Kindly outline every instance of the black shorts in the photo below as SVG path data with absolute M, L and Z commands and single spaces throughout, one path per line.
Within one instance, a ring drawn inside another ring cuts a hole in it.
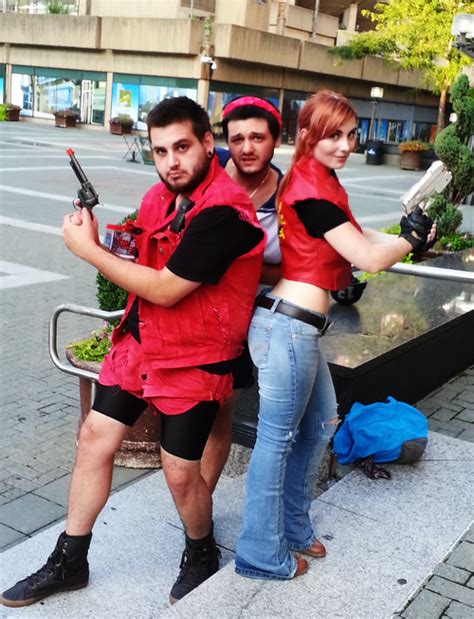
M 193 461 L 201 459 L 208 438 L 219 407 L 218 401 L 202 401 L 184 413 L 173 415 L 166 415 L 158 412 L 156 416 L 160 419 L 161 427 L 161 445 L 166 452 L 184 459 Z M 122 389 L 118 386 L 105 386 L 98 383 L 94 402 L 92 409 L 96 411 L 131 427 L 145 410 L 148 405 L 144 400 Z
M 245 388 L 249 388 L 254 385 L 255 381 L 254 372 L 254 366 L 249 351 L 248 344 L 246 341 L 241 355 L 232 361 L 232 367 L 231 371 L 233 379 L 233 389 L 236 390 Z

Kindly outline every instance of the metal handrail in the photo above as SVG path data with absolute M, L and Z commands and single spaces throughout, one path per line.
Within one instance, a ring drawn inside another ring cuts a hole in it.
M 53 312 L 50 318 L 49 323 L 48 341 L 49 343 L 49 353 L 54 365 L 62 371 L 71 375 L 89 379 L 96 383 L 98 376 L 96 373 L 69 365 L 62 362 L 58 354 L 57 347 L 57 328 L 59 316 L 65 312 L 73 313 L 97 318 L 108 321 L 119 319 L 123 315 L 124 310 L 109 312 L 94 308 L 72 304 L 60 304 Z
M 49 353 L 54 365 L 62 371 L 71 375 L 89 379 L 96 383 L 98 376 L 96 373 L 69 365 L 62 362 L 58 354 L 57 347 L 57 326 L 60 315 L 65 312 L 88 316 L 108 321 L 119 319 L 123 316 L 124 310 L 109 312 L 94 308 L 72 304 L 62 304 L 55 309 L 49 320 Z M 386 269 L 386 271 L 403 274 L 468 283 L 474 283 L 474 272 L 451 269 L 400 263 L 396 264 Z
M 401 263 L 397 263 L 384 270 L 387 271 L 415 276 L 420 276 L 429 278 L 449 280 L 454 281 L 468 283 L 474 283 L 474 272 L 465 271 L 453 269 L 417 265 Z

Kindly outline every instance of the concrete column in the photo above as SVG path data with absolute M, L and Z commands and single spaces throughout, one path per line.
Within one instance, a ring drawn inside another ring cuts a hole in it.
M 351 32 L 355 32 L 356 28 L 358 13 L 358 3 L 353 2 L 344 12 L 343 15 L 343 20 L 347 30 Z
M 5 60 L 5 65 L 4 88 L 4 102 L 11 102 L 12 88 L 11 82 L 12 80 L 12 66 L 10 62 L 10 43 L 5 43 L 4 48 L 5 52 L 4 56 Z
M 281 113 L 283 112 L 284 94 L 284 89 L 280 89 L 279 92 L 279 96 L 278 107 Z
M 320 0 L 315 0 L 315 4 L 313 12 L 312 25 L 312 29 L 310 37 L 311 42 L 316 42 L 317 36 L 317 25 L 319 13 L 320 5 Z
M 208 108 L 208 99 L 210 87 L 210 79 L 202 79 L 202 78 L 198 80 L 197 89 L 197 103 L 203 107 L 207 112 Z
M 276 30 L 276 34 L 280 35 L 284 35 L 286 20 L 287 13 L 286 9 L 287 9 L 288 0 L 285 2 L 279 2 L 278 5 L 277 15 Z
M 12 66 L 10 63 L 6 63 L 5 68 L 5 75 L 4 90 L 5 102 L 11 102 L 12 94 Z
M 107 72 L 105 98 L 104 124 L 104 127 L 108 128 L 108 124 L 111 117 L 112 98 L 113 72 Z

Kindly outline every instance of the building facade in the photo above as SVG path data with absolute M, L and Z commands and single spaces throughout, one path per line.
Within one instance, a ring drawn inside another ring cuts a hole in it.
M 328 88 L 344 93 L 352 101 L 359 115 L 360 142 L 364 144 L 372 127 L 371 136 L 391 145 L 414 137 L 427 140 L 433 132 L 437 114 L 437 98 L 422 87 L 420 73 L 399 71 L 374 58 L 339 62 L 327 53 L 329 47 L 342 43 L 355 32 L 369 27 L 360 13 L 361 7 L 370 6 L 375 2 L 343 0 L 123 0 L 64 0 L 70 14 L 43 14 L 48 2 L 31 1 L 27 12 L 21 12 L 18 0 L 6 0 L 0 20 L 0 98 L 22 106 L 22 116 L 52 119 L 55 111 L 71 108 L 78 111 L 81 122 L 107 127 L 110 118 L 124 113 L 132 117 L 135 129 L 144 129 L 147 112 L 164 97 L 186 95 L 197 100 L 208 110 L 217 133 L 222 106 L 235 95 L 254 94 L 271 99 L 283 112 L 283 141 L 291 143 L 295 140 L 297 112 L 308 96 L 318 90 Z M 383 97 L 376 105 L 370 93 L 374 86 L 383 87 Z

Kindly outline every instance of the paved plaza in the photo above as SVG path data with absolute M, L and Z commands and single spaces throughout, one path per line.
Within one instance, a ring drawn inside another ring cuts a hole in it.
M 0 439 L 0 548 L 3 552 L 0 568 L 0 590 L 11 584 L 10 565 L 23 546 L 28 556 L 38 556 L 35 566 L 52 548 L 49 528 L 61 530 L 74 455 L 79 406 L 78 380 L 55 369 L 48 355 L 48 319 L 55 307 L 64 302 L 97 307 L 94 270 L 64 249 L 60 234 L 62 217 L 69 212 L 78 184 L 67 162 L 65 149 L 72 146 L 104 204 L 96 208 L 103 232 L 106 223 L 115 223 L 138 206 L 141 196 L 157 179 L 154 167 L 130 161 L 124 139 L 93 129 L 56 129 L 46 122 L 0 123 L 0 286 L 1 290 Z M 432 554 L 433 560 L 425 575 L 409 581 L 419 583 L 396 600 L 401 600 L 392 610 L 407 619 L 447 617 L 457 619 L 474 616 L 474 529 L 461 518 L 456 518 L 460 531 L 450 539 L 447 549 Z M 440 453 L 449 448 L 449 463 L 460 454 L 464 474 L 471 470 L 470 484 L 466 482 L 465 495 L 459 497 L 460 510 L 469 508 L 467 497 L 473 497 L 474 389 L 474 366 L 459 374 L 417 404 L 427 418 Z M 354 155 L 340 176 L 347 189 L 353 210 L 360 223 L 378 227 L 397 222 L 401 215 L 399 198 L 422 174 L 403 171 L 393 166 L 367 166 L 362 155 Z M 48 612 L 46 604 L 35 610 L 8 611 L 0 606 L 0 617 L 28 616 L 59 617 L 107 616 L 156 617 L 169 611 L 152 609 L 145 615 L 126 610 L 127 592 L 120 591 L 121 611 L 95 615 L 81 612 L 85 597 L 74 597 L 68 610 L 68 601 Z M 159 472 L 115 467 L 113 486 L 117 502 L 136 501 L 141 492 L 157 483 L 166 496 Z M 101 323 L 85 318 L 66 316 L 60 322 L 59 350 L 63 350 L 72 339 L 82 337 Z M 233 482 L 240 498 L 243 482 L 224 478 L 219 503 L 225 511 Z M 225 553 L 226 562 L 232 560 L 238 514 L 230 516 L 236 527 L 226 529 L 228 540 Z M 285 169 L 291 157 L 290 147 L 280 148 L 275 162 Z M 180 549 L 179 521 L 167 511 L 166 516 L 177 536 L 176 548 Z M 173 560 L 161 557 L 172 578 L 179 560 L 177 549 Z M 317 595 L 313 611 L 297 610 L 299 617 L 331 617 L 317 614 Z M 241 612 L 224 616 L 253 616 Z M 465 225 L 472 230 L 472 214 Z M 449 508 L 454 512 L 459 509 L 455 501 Z M 114 521 L 121 516 L 107 512 Z M 348 613 L 333 616 L 357 617 Z M 179 614 L 179 604 L 171 614 Z M 203 610 L 201 616 L 214 617 Z

